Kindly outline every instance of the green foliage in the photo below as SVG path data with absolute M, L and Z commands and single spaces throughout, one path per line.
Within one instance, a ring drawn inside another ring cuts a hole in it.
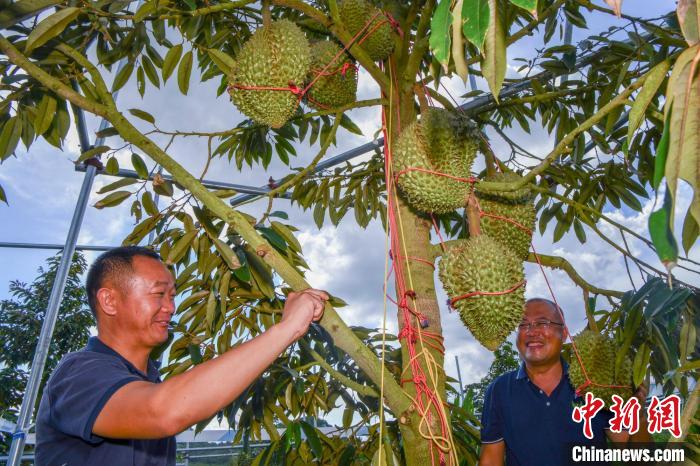
M 483 408 L 485 394 L 488 387 L 497 377 L 510 371 L 517 370 L 520 364 L 518 352 L 514 349 L 511 341 L 506 341 L 494 351 L 494 359 L 486 375 L 478 382 L 465 385 L 465 390 L 470 393 L 473 406 L 475 411 L 480 413 Z
M 0 301 L 0 343 L 3 347 L 0 356 L 0 417 L 13 420 L 18 413 L 29 372 L 28 366 L 32 361 L 60 258 L 60 254 L 48 259 L 46 267 L 39 268 L 39 274 L 31 284 L 12 281 L 9 287 L 11 298 Z M 76 253 L 70 267 L 65 289 L 59 310 L 55 333 L 50 346 L 41 384 L 42 387 L 62 357 L 66 354 L 84 347 L 90 334 L 90 327 L 95 325 L 92 314 L 87 304 L 87 295 L 79 277 L 86 272 L 87 264 L 81 253 Z M 37 401 L 41 397 L 41 390 Z

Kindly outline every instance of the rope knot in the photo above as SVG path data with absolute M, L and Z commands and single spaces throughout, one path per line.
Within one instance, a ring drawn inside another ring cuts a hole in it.
M 590 379 L 587 379 L 583 384 L 576 388 L 575 393 L 576 397 L 579 397 L 583 391 L 584 390 L 593 383 L 592 382 Z
M 293 94 L 301 97 L 305 93 L 304 89 L 298 86 L 292 82 L 289 82 L 289 91 Z
M 344 78 L 346 76 L 347 72 L 351 69 L 355 71 L 357 71 L 357 69 L 356 65 L 350 62 L 345 62 L 347 63 L 344 63 L 341 69 L 341 74 Z

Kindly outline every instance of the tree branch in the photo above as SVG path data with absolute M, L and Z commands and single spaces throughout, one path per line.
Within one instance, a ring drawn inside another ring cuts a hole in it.
M 42 11 L 53 6 L 63 3 L 63 0 L 22 0 L 24 1 L 10 2 L 3 2 L 3 9 L 0 13 L 0 29 L 6 29 L 30 17 L 38 14 Z
M 622 292 L 600 288 L 599 288 L 587 282 L 584 278 L 580 276 L 572 264 L 566 259 L 562 257 L 540 254 L 529 253 L 527 260 L 529 262 L 537 264 L 537 257 L 539 257 L 539 262 L 543 265 L 554 269 L 558 269 L 566 272 L 570 279 L 580 287 L 592 293 L 619 298 L 620 298 L 625 294 Z
M 229 206 L 221 199 L 207 189 L 188 171 L 130 123 L 117 109 L 110 109 L 100 104 L 93 102 L 74 92 L 32 63 L 23 55 L 6 39 L 0 35 L 0 50 L 7 55 L 11 62 L 22 68 L 30 75 L 62 97 L 85 110 L 103 117 L 110 122 L 124 140 L 138 147 L 165 170 L 171 174 L 175 180 L 217 216 L 222 219 L 247 242 L 260 258 L 273 268 L 286 283 L 295 291 L 311 288 L 309 284 L 299 272 L 259 234 L 243 215 Z M 377 359 L 375 354 L 355 335 L 330 304 L 327 304 L 321 323 L 333 338 L 335 344 L 353 358 L 362 371 L 378 386 L 384 371 L 385 394 L 386 402 L 394 412 L 404 412 L 410 407 L 411 401 L 389 372 Z
M 420 18 L 415 37 L 413 50 L 409 55 L 405 70 L 403 74 L 403 80 L 407 86 L 411 86 L 418 71 L 421 63 L 428 48 L 429 44 L 428 40 L 425 36 L 429 24 L 432 17 L 432 12 L 435 5 L 435 0 L 428 0 L 425 4 L 421 12 Z

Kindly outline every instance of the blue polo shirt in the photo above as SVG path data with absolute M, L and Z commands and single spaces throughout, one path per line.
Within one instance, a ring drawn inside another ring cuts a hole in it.
M 485 395 L 482 417 L 481 442 L 485 444 L 504 441 L 506 449 L 506 466 L 559 466 L 571 464 L 571 448 L 575 445 L 605 448 L 606 444 L 605 430 L 613 414 L 607 410 L 600 410 L 592 421 L 594 438 L 590 440 L 583 435 L 583 424 L 574 422 L 572 418 L 573 404 L 575 400 L 575 389 L 568 379 L 568 366 L 563 362 L 564 368 L 561 381 L 550 396 L 530 381 L 523 363 L 519 369 L 505 374 L 496 379 L 488 388 Z
M 171 466 L 175 464 L 176 441 L 174 437 L 152 440 L 117 440 L 97 436 L 92 431 L 96 418 L 112 395 L 120 388 L 130 382 L 141 381 L 160 383 L 159 371 L 154 362 L 149 360 L 147 375 L 140 371 L 118 353 L 95 337 L 91 337 L 85 349 L 66 355 L 52 374 L 44 390 L 37 415 L 35 460 L 37 466 L 64 466 L 100 465 L 139 466 Z

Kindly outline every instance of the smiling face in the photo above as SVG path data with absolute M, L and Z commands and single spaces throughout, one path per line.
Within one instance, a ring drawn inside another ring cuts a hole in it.
M 566 331 L 562 326 L 552 325 L 545 330 L 531 328 L 525 331 L 518 331 L 516 343 L 519 353 L 528 366 L 546 366 L 558 363 L 563 343 L 566 337 Z M 562 323 L 562 317 L 556 309 L 549 303 L 545 301 L 532 301 L 526 305 L 522 322 L 533 322 L 543 320 L 547 320 L 558 323 Z
M 138 347 L 154 348 L 167 340 L 169 322 L 174 311 L 175 282 L 172 275 L 162 262 L 151 257 L 137 256 L 132 259 L 131 267 L 133 271 L 128 277 L 124 277 L 123 283 L 112 287 L 113 295 L 112 302 L 107 304 L 105 324 L 109 325 L 111 332 L 118 334 L 120 339 L 127 340 Z

